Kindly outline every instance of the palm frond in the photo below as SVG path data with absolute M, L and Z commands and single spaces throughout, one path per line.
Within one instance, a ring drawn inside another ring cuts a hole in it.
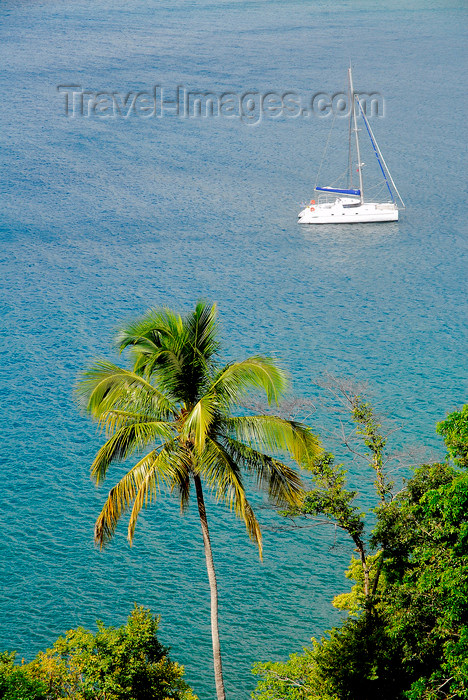
M 159 468 L 158 462 L 161 453 L 156 450 L 152 450 L 135 465 L 110 491 L 103 508 L 95 524 L 95 541 L 102 549 L 112 538 L 121 517 L 130 507 L 149 475 L 153 479 L 150 484 L 151 491 L 148 491 L 152 498 L 155 498 L 161 482 L 170 487 L 171 474 Z
M 173 432 L 175 423 L 167 421 L 155 421 L 153 416 L 140 413 L 136 411 L 110 410 L 103 413 L 100 417 L 98 422 L 99 428 L 105 432 L 107 438 L 111 437 L 120 428 L 136 424 L 144 424 L 151 423 L 155 425 L 155 429 L 161 431 L 160 437 L 167 439 L 171 439 Z
M 155 500 L 160 491 L 160 486 L 161 482 L 172 490 L 176 476 L 176 471 L 173 459 L 174 453 L 172 449 L 165 446 L 157 456 L 141 483 L 135 496 L 128 526 L 127 539 L 132 546 L 136 526 L 139 514 L 143 506 L 145 507 Z
M 211 394 L 207 394 L 200 399 L 195 405 L 185 419 L 183 427 L 181 431 L 181 437 L 192 441 L 198 452 L 202 452 L 204 448 L 206 436 L 207 436 L 216 413 L 218 404 L 216 397 Z
M 217 339 L 218 331 L 216 316 L 216 305 L 209 306 L 206 302 L 201 301 L 197 303 L 194 312 L 188 315 L 185 321 L 188 337 L 190 338 L 194 357 L 206 365 L 210 360 L 219 350 L 219 343 Z
M 136 451 L 142 450 L 150 444 L 154 444 L 158 440 L 162 442 L 171 441 L 173 437 L 172 427 L 165 422 L 146 422 L 138 421 L 124 424 L 116 429 L 115 433 L 109 438 L 99 450 L 91 466 L 91 475 L 98 485 L 105 477 L 108 469 L 112 462 L 124 460 Z M 111 416 L 109 419 L 111 426 L 115 419 Z M 105 425 L 107 413 L 102 417 Z
M 255 449 L 235 439 L 227 437 L 224 441 L 226 453 L 230 455 L 231 460 L 241 465 L 254 476 L 259 487 L 267 493 L 270 500 L 275 506 L 297 505 L 302 502 L 304 491 L 302 481 L 296 470 L 277 459 Z
M 130 347 L 135 373 L 147 377 L 154 375 L 161 390 L 189 405 L 194 404 L 203 393 L 203 388 L 207 383 L 207 376 L 211 376 L 210 369 L 213 357 L 218 350 L 216 318 L 216 306 L 209 307 L 205 302 L 199 302 L 193 312 L 183 317 L 167 309 L 159 310 L 152 309 L 141 319 L 122 328 L 117 337 L 117 342 L 121 350 Z
M 190 491 L 191 482 L 190 481 L 190 476 L 193 470 L 193 452 L 180 442 L 180 436 L 174 443 L 171 450 L 171 464 L 173 472 L 173 479 L 171 487 L 171 492 L 177 492 L 179 497 L 181 512 L 184 513 L 187 509 L 189 505 Z
M 210 382 L 215 366 L 215 357 L 219 348 L 217 337 L 216 306 L 209 307 L 205 302 L 199 302 L 193 312 L 183 318 L 184 332 L 184 342 L 179 350 L 180 371 L 174 375 L 174 391 L 187 406 L 192 406 L 201 398 Z
M 308 427 L 298 422 L 271 415 L 260 415 L 258 416 L 246 416 L 226 418 L 223 422 L 227 433 L 233 434 L 237 439 L 263 451 L 288 453 L 291 458 L 304 468 L 323 452 L 318 439 Z
M 183 324 L 181 316 L 166 308 L 162 309 L 158 309 L 150 308 L 143 317 L 122 326 L 117 333 L 115 340 L 116 345 L 121 352 L 126 348 L 130 346 L 141 347 L 143 351 L 157 350 L 162 345 L 164 340 L 175 339 L 179 337 L 183 328 Z
M 250 389 L 259 389 L 265 391 L 269 403 L 277 403 L 285 391 L 288 385 L 287 374 L 277 366 L 273 359 L 261 356 L 254 356 L 240 362 L 228 364 L 217 374 L 208 392 L 214 392 L 229 406 L 240 402 Z
M 181 369 L 180 354 L 181 350 L 187 342 L 187 336 L 182 317 L 168 309 L 150 309 L 144 317 L 123 327 L 117 335 L 116 342 L 122 352 L 125 348 L 130 347 L 135 373 L 150 377 L 156 375 L 163 391 L 173 393 L 176 385 L 172 378 L 179 374 Z
M 235 513 L 238 518 L 244 521 L 249 536 L 258 546 L 260 558 L 262 557 L 262 538 L 260 526 L 255 516 L 254 512 L 247 499 L 240 470 L 238 465 L 218 441 L 208 437 L 206 443 L 205 450 L 200 456 L 198 471 L 218 501 L 224 501 Z
M 176 404 L 167 396 L 141 376 L 119 367 L 112 363 L 105 360 L 100 360 L 84 373 L 78 383 L 75 393 L 80 405 L 97 420 L 101 414 L 112 409 L 131 410 L 137 406 L 140 411 L 144 406 L 148 413 L 163 418 L 173 416 L 177 409 Z

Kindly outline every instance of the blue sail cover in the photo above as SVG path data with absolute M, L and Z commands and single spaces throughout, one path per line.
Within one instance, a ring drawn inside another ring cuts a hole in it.
M 395 202 L 394 196 L 389 184 L 387 178 L 381 159 L 379 155 L 379 150 L 377 145 L 373 137 L 373 135 L 364 112 L 362 109 L 359 99 L 357 99 L 360 111 L 362 116 L 370 139 L 382 173 L 388 190 L 389 191 L 392 202 L 396 203 Z
M 314 190 L 335 193 L 340 194 L 361 196 L 360 195 L 361 193 L 360 189 L 338 189 L 330 187 L 322 187 L 316 186 Z

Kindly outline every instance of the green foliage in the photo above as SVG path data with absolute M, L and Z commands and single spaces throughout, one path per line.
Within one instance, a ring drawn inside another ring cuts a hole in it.
M 326 453 L 309 466 L 309 472 L 313 474 L 314 480 L 314 489 L 307 492 L 304 500 L 300 507 L 290 509 L 287 514 L 292 516 L 305 515 L 316 516 L 322 514 L 333 520 L 355 540 L 360 540 L 364 527 L 364 514 L 352 503 L 356 495 L 356 491 L 345 489 L 346 473 L 342 465 L 336 465 L 332 454 Z
M 377 697 L 387 700 L 395 700 L 395 692 L 400 684 L 399 668 L 396 662 L 396 650 L 388 638 L 381 617 L 375 612 L 367 611 L 356 620 L 349 620 L 340 628 L 331 630 L 329 636 L 314 645 L 314 659 L 317 677 L 322 684 L 327 683 L 330 692 L 335 694 L 340 700 L 373 700 Z
M 303 654 L 292 654 L 287 662 L 277 662 L 257 663 L 252 670 L 253 674 L 260 677 L 257 687 L 251 697 L 256 700 L 340 700 L 336 694 L 327 690 L 330 685 L 327 680 L 319 677 L 314 656 L 314 649 L 304 649 Z
M 376 508 L 377 522 L 373 530 L 370 543 L 372 547 L 384 549 L 387 562 L 385 569 L 387 578 L 390 583 L 397 582 L 406 569 L 411 552 L 414 548 L 417 537 L 426 541 L 426 534 L 421 531 L 416 506 L 428 491 L 436 490 L 442 486 L 452 483 L 455 473 L 452 467 L 445 463 L 425 464 L 417 468 L 401 493 L 389 504 Z
M 418 483 L 427 474 L 428 489 L 415 501 L 411 488 L 399 498 L 400 520 L 394 526 L 392 542 L 388 541 L 385 568 L 392 583 L 383 593 L 381 605 L 387 616 L 387 628 L 390 635 L 400 641 L 402 666 L 419 677 L 408 698 L 445 697 L 468 698 L 468 680 L 466 660 L 468 625 L 468 475 L 452 472 L 451 482 L 446 482 L 448 469 L 446 465 L 422 466 L 415 475 Z M 441 485 L 433 489 L 435 472 L 439 472 Z M 398 539 L 399 530 L 403 546 L 393 545 Z
M 200 302 L 193 312 L 183 317 L 167 309 L 149 311 L 143 318 L 124 327 L 116 339 L 121 351 L 129 347 L 133 367 L 130 371 L 104 360 L 98 361 L 83 375 L 76 392 L 80 403 L 106 434 L 106 440 L 96 456 L 91 469 L 93 478 L 100 483 L 113 463 L 138 455 L 137 463 L 111 490 L 96 524 L 95 540 L 102 547 L 111 540 L 121 516 L 129 510 L 128 539 L 132 542 L 140 509 L 159 498 L 161 489 L 179 496 L 182 511 L 187 508 L 195 478 L 204 483 L 218 501 L 224 501 L 245 523 L 249 535 L 261 550 L 261 534 L 259 524 L 247 499 L 242 472 L 251 473 L 274 505 L 283 506 L 298 503 L 302 495 L 301 480 L 296 470 L 277 457 L 283 454 L 304 466 L 320 452 L 318 440 L 306 426 L 273 415 L 239 416 L 239 407 L 249 390 L 262 390 L 270 402 L 276 402 L 287 387 L 286 375 L 271 358 L 257 356 L 224 365 L 220 364 L 216 308 Z
M 15 665 L 15 652 L 10 653 L 4 652 L 0 654 L 0 698 L 3 700 L 47 700 L 46 689 L 46 684 L 40 680 L 33 677 L 28 667 Z
M 376 417 L 372 406 L 367 402 L 363 401 L 359 395 L 352 397 L 351 401 L 352 407 L 352 416 L 357 426 L 356 433 L 361 436 L 363 441 L 371 456 L 371 465 L 376 474 L 376 482 L 375 480 L 376 491 L 381 500 L 385 502 L 392 492 L 393 484 L 387 477 L 384 470 L 385 456 L 385 450 L 387 441 L 382 432 L 382 427 L 379 421 Z
M 294 655 L 285 663 L 256 665 L 255 672 L 262 677 L 253 696 L 257 700 L 387 700 L 468 700 L 468 476 L 445 463 L 423 465 L 416 470 L 404 489 L 389 502 L 383 493 L 376 511 L 377 521 L 369 545 L 380 550 L 374 555 L 365 555 L 372 595 L 365 596 L 365 570 L 361 560 L 353 559 L 347 575 L 356 582 L 351 592 L 337 597 L 338 606 L 358 615 L 356 619 L 350 618 L 302 654 Z M 344 472 L 338 472 L 338 496 L 334 504 L 322 498 L 320 492 L 309 495 L 305 502 L 310 513 L 330 513 L 337 521 L 346 511 L 347 501 L 343 499 L 344 483 L 339 481 Z M 467 436 L 457 427 L 457 455 L 465 454 Z M 327 465 L 333 469 L 333 463 L 328 459 Z
M 76 700 L 197 700 L 183 679 L 184 668 L 169 659 L 168 648 L 161 645 L 157 638 L 159 620 L 142 607 L 135 606 L 126 624 L 118 628 L 106 627 L 99 621 L 96 634 L 82 628 L 69 631 L 65 636 L 58 639 L 51 649 L 39 653 L 34 661 L 24 666 L 13 666 L 14 654 L 0 663 L 1 679 L 7 678 L 6 694 L 0 695 L 5 700 L 58 700 L 65 698 Z M 4 664 L 9 671 L 8 675 L 3 673 Z
M 436 427 L 436 432 L 443 437 L 447 448 L 449 457 L 453 460 L 455 464 L 461 467 L 468 468 L 468 403 L 460 411 L 456 411 L 449 414 L 445 420 L 438 423 Z
M 356 571 L 352 575 L 357 582 L 349 598 L 341 597 L 337 600 L 337 607 L 344 607 L 354 614 L 364 607 L 369 606 L 378 589 L 382 562 L 381 557 L 367 553 L 369 548 L 364 526 L 365 514 L 355 503 L 357 492 L 347 488 L 347 472 L 342 464 L 335 464 L 332 453 L 325 453 L 319 458 L 312 461 L 308 467 L 312 477 L 311 487 L 306 493 L 302 503 L 289 509 L 285 514 L 294 517 L 313 517 L 324 515 L 347 533 L 353 541 L 359 556 L 360 575 L 356 578 Z M 343 387 L 338 384 L 338 393 L 345 401 L 350 410 L 355 426 L 354 435 L 365 447 L 365 458 L 370 467 L 375 473 L 375 493 L 382 507 L 386 507 L 394 484 L 386 477 L 385 466 L 388 457 L 386 453 L 386 439 L 382 432 L 382 427 L 375 415 L 373 408 L 358 395 L 351 394 L 347 387 Z M 344 443 L 352 450 L 348 438 L 344 437 Z
M 346 610 L 351 616 L 356 616 L 365 608 L 366 604 L 364 572 L 360 560 L 353 556 L 348 569 L 345 574 L 345 577 L 355 582 L 350 592 L 340 594 L 334 597 L 333 602 L 333 606 L 341 610 Z M 376 593 L 379 594 L 385 585 L 385 577 L 380 574 L 380 565 L 383 553 L 379 552 L 375 554 L 367 556 L 367 565 L 369 569 L 369 575 L 371 588 L 376 583 Z M 377 573 L 380 581 L 376 582 Z
M 304 650 L 302 655 L 293 655 L 286 663 L 277 663 L 257 664 L 253 672 L 262 677 L 252 697 L 256 700 L 373 700 L 378 697 L 384 700 L 396 700 L 395 690 L 400 686 L 399 668 L 395 662 L 397 657 L 395 645 L 388 639 L 381 619 L 374 613 L 368 613 L 355 620 L 348 620 L 340 629 L 334 628 L 319 643 L 314 639 L 312 648 Z

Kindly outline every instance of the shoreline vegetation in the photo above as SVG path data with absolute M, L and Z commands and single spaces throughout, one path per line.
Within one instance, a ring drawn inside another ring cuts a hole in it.
M 99 485 L 115 462 L 137 459 L 126 475 L 111 489 L 95 526 L 95 543 L 102 549 L 113 537 L 121 516 L 129 512 L 128 539 L 131 546 L 141 508 L 151 505 L 155 510 L 162 491 L 178 496 L 182 512 L 189 506 L 191 491 L 196 497 L 210 589 L 214 672 L 217 700 L 225 700 L 217 602 L 218 592 L 209 532 L 206 493 L 227 505 L 244 523 L 261 556 L 261 529 L 246 494 L 253 483 L 266 494 L 279 516 L 294 526 L 312 518 L 319 524 L 336 526 L 349 536 L 351 560 L 346 576 L 351 581 L 350 592 L 334 597 L 333 605 L 348 614 L 344 622 L 286 661 L 262 661 L 252 668 L 259 681 L 251 697 L 260 700 L 468 700 L 468 404 L 447 416 L 435 429 L 444 440 L 448 453 L 443 461 L 413 467 L 413 474 L 397 487 L 392 478 L 392 457 L 383 423 L 359 386 L 330 376 L 322 385 L 350 416 L 352 430 L 343 429 L 342 443 L 350 457 L 365 460 L 375 502 L 366 512 L 359 504 L 358 491 L 349 486 L 347 463 L 338 463 L 305 421 L 296 420 L 280 406 L 288 386 L 287 376 L 275 360 L 260 355 L 227 364 L 221 363 L 215 306 L 200 302 L 184 317 L 168 309 L 153 309 L 140 319 L 121 327 L 115 345 L 129 354 L 130 368 L 120 367 L 105 360 L 96 361 L 80 378 L 76 392 L 79 406 L 97 422 L 105 438 L 91 466 L 92 479 Z M 184 679 L 184 668 L 169 658 L 169 649 L 157 640 L 159 618 L 137 604 L 123 627 L 107 628 L 99 621 L 96 634 L 82 628 L 70 631 L 29 663 L 16 663 L 15 652 L 0 653 L 0 700 L 199 700 Z M 265 412 L 259 413 L 258 393 L 266 396 Z M 252 390 L 255 400 L 244 414 Z
M 341 625 L 333 628 L 301 653 L 292 654 L 287 662 L 257 663 L 252 672 L 259 677 L 253 700 L 455 700 L 467 700 L 468 693 L 468 404 L 437 424 L 436 432 L 443 437 L 447 448 L 446 461 L 419 465 L 398 491 L 389 477 L 387 442 L 371 406 L 336 384 L 334 388 L 350 406 L 356 426 L 354 435 L 366 450 L 359 450 L 374 471 L 375 506 L 366 514 L 355 503 L 356 492 L 346 488 L 346 471 L 342 465 L 335 465 L 333 455 L 327 454 L 315 463 L 311 489 L 307 492 L 300 508 L 283 514 L 295 518 L 327 519 L 347 533 L 355 547 L 346 576 L 353 584 L 351 590 L 334 598 L 333 605 L 349 614 Z M 374 515 L 374 525 L 370 531 L 365 526 L 365 520 Z M 353 453 L 356 447 L 348 435 L 345 441 Z

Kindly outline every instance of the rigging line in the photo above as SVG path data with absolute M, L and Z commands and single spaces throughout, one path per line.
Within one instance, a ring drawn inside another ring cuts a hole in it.
M 347 173 L 346 169 L 342 174 L 337 177 L 335 181 L 329 185 L 333 187 L 339 184 L 342 180 L 344 180 L 347 174 Z
M 388 182 L 382 163 L 379 157 L 374 139 L 371 134 L 369 125 L 362 109 L 361 104 L 357 95 L 356 94 L 356 99 L 368 133 L 376 156 L 382 173 L 384 177 L 392 202 L 396 203 L 395 202 L 393 194 Z
M 316 186 L 319 180 L 320 175 L 323 164 L 328 147 L 332 131 L 336 117 L 336 115 L 334 115 L 333 121 L 330 129 L 322 156 L 316 178 L 315 186 Z
M 390 180 L 398 196 L 403 207 L 405 208 L 405 204 L 394 182 L 388 167 L 377 143 L 374 135 L 366 117 L 358 100 L 358 103 L 367 129 L 372 141 L 373 145 L 375 145 L 377 152 L 381 159 L 387 171 Z
M 314 188 L 316 187 L 319 180 L 320 174 L 324 160 L 328 147 L 332 131 L 335 123 L 336 117 L 336 112 L 333 117 L 332 123 L 329 132 L 325 146 L 320 163 L 318 172 L 317 174 L 315 183 Z
M 384 189 L 385 185 L 385 183 L 381 181 L 379 181 L 379 182 L 366 188 L 368 192 L 369 191 L 373 191 L 377 189 Z
M 323 151 L 322 156 L 317 174 L 315 183 L 314 190 L 319 180 L 320 175 L 324 160 L 327 152 L 330 139 L 337 115 L 337 111 L 333 110 L 333 118 L 331 126 L 328 135 L 325 147 Z M 346 83 L 343 87 L 342 92 L 344 92 L 346 88 Z M 344 174 L 346 175 L 346 170 Z

